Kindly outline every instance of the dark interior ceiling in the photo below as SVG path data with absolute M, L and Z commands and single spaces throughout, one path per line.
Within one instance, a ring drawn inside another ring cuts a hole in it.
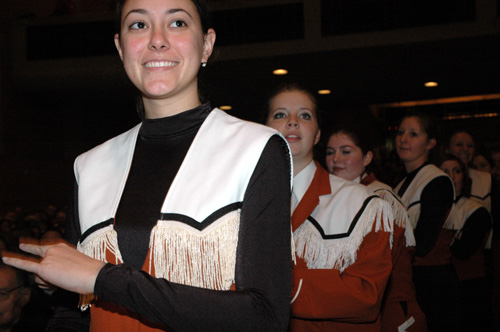
M 255 113 L 265 105 L 267 95 L 278 85 L 283 82 L 297 82 L 311 90 L 330 89 L 332 94 L 318 97 L 326 111 L 342 108 L 357 108 L 370 105 L 405 101 L 500 93 L 500 39 L 498 35 L 488 36 L 418 43 L 331 51 L 327 52 L 295 54 L 261 58 L 253 58 L 233 60 L 220 60 L 216 57 L 200 74 L 202 93 L 216 106 L 231 105 L 234 113 L 246 118 L 255 119 Z M 100 75 L 106 68 L 96 68 L 96 72 L 89 72 L 86 77 L 54 77 L 49 79 L 42 77 L 31 78 L 30 82 L 17 82 L 21 88 L 28 86 L 34 95 L 44 95 L 50 101 L 56 94 L 59 98 L 81 98 L 84 94 L 96 98 L 116 98 L 123 100 L 118 91 L 129 87 L 123 75 Z M 289 75 L 281 76 L 271 75 L 275 68 L 286 68 Z M 438 81 L 440 86 L 433 88 L 423 87 L 425 81 Z
M 232 105 L 235 111 L 242 110 L 250 113 L 252 108 L 265 103 L 265 97 L 273 87 L 283 81 L 299 83 L 314 91 L 321 89 L 331 89 L 332 95 L 320 96 L 324 105 L 331 109 L 342 107 L 354 107 L 385 103 L 485 94 L 500 93 L 500 37 L 492 36 L 400 45 L 342 50 L 327 52 L 280 56 L 268 58 L 218 62 L 211 64 L 205 76 L 212 99 L 218 103 Z M 272 76 L 272 69 L 285 68 L 290 72 L 285 76 Z M 438 87 L 432 88 L 423 87 L 426 81 L 439 81 Z
M 434 38 L 432 29 L 428 30 L 428 41 L 419 41 L 411 35 L 416 29 L 399 29 L 399 42 L 376 46 L 369 42 L 370 34 L 364 35 L 365 41 L 356 46 L 330 45 L 318 51 L 307 49 L 302 39 L 292 40 L 306 31 L 303 26 L 292 20 L 270 21 L 277 14 L 272 11 L 255 8 L 256 13 L 267 14 L 251 26 L 232 24 L 219 27 L 220 44 L 208 67 L 200 70 L 201 93 L 215 106 L 232 105 L 230 113 L 249 120 L 259 121 L 266 106 L 267 95 L 283 82 L 298 83 L 310 90 L 329 89 L 332 94 L 318 96 L 319 103 L 327 117 L 333 119 L 343 113 L 364 114 L 370 105 L 464 96 L 494 94 L 500 93 L 500 31 L 481 32 L 473 31 L 478 25 L 470 22 L 474 15 L 462 15 L 466 23 L 471 25 L 471 31 L 449 38 Z M 63 20 L 59 24 L 57 18 L 49 24 L 28 22 L 25 34 L 26 46 L 13 47 L 12 85 L 15 94 L 19 94 L 26 103 L 47 108 L 74 109 L 74 114 L 86 109 L 89 117 L 105 117 L 118 120 L 117 133 L 138 119 L 135 115 L 123 116 L 123 109 L 133 105 L 135 93 L 124 74 L 112 43 L 113 19 L 77 21 Z M 265 31 L 274 30 L 274 38 L 295 26 L 302 27 L 285 38 L 282 49 L 274 56 L 262 51 L 269 44 L 246 42 L 248 53 L 235 57 L 227 54 L 235 50 L 229 44 L 237 44 L 246 33 L 253 33 L 255 38 L 269 37 Z M 500 110 L 500 102 L 497 100 L 442 106 L 436 111 L 442 113 L 479 111 L 490 108 Z M 234 11 L 222 11 L 220 22 L 253 18 L 257 15 L 248 15 L 249 9 Z M 285 5 L 291 18 L 304 16 L 302 4 Z M 376 114 L 381 122 L 392 122 L 391 109 Z M 287 68 L 287 76 L 273 76 L 272 71 L 277 68 Z M 429 2 L 419 15 L 425 21 L 427 12 L 436 6 Z M 27 52 L 26 62 L 17 62 L 17 52 Z M 424 88 L 425 81 L 438 81 L 438 88 Z M 346 39 L 326 37 L 325 43 L 341 43 Z M 440 13 L 450 13 L 449 9 L 458 7 L 447 3 Z M 350 6 L 346 12 L 351 14 L 352 18 L 359 16 Z M 282 28 L 277 36 L 274 24 Z M 370 11 L 365 10 L 363 15 L 370 18 Z M 464 6 L 463 13 L 470 13 L 468 7 Z M 475 1 L 460 0 L 470 5 Z M 240 25 L 239 31 L 230 31 Z M 414 7 L 421 2 L 413 1 Z M 260 27 L 256 33 L 254 26 Z

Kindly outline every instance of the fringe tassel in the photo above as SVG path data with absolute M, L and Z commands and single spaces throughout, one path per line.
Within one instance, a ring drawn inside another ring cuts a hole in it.
M 395 198 L 391 193 L 385 190 L 377 191 L 377 195 L 387 202 L 391 205 L 395 225 L 396 225 L 405 229 L 406 247 L 416 246 L 416 243 L 410 221 L 408 215 L 407 211 L 400 201 Z M 391 238 L 391 249 L 392 247 L 392 236 Z
M 235 267 L 240 215 L 239 211 L 234 211 L 224 216 L 203 231 L 194 233 L 192 228 L 175 221 L 159 221 L 158 225 L 153 228 L 150 241 L 150 261 L 149 272 L 152 273 L 152 264 L 154 264 L 155 277 L 165 278 L 170 281 L 186 285 L 218 290 L 228 290 L 234 282 Z
M 355 262 L 357 257 L 357 252 L 365 236 L 374 229 L 376 231 L 393 232 L 392 223 L 392 212 L 389 205 L 381 199 L 373 199 L 368 205 L 358 221 L 356 226 L 350 236 L 345 238 L 331 241 L 327 244 L 313 225 L 307 221 L 302 224 L 294 233 L 295 241 L 295 245 L 297 256 L 304 259 L 309 269 L 330 269 L 335 268 L 341 272 Z
M 376 194 L 391 205 L 392 210 L 394 219 L 394 223 L 400 227 L 405 228 L 407 224 L 408 214 L 406 210 L 400 201 L 395 198 L 392 194 L 385 190 L 379 190 Z
M 291 228 L 291 254 L 292 260 L 295 266 L 297 264 L 295 250 L 295 244 L 294 235 Z
M 115 264 L 119 264 L 123 262 L 121 255 L 118 248 L 117 234 L 112 225 L 110 225 L 95 232 L 82 242 L 77 244 L 77 250 L 97 260 L 107 263 L 106 252 L 109 251 L 115 256 Z M 87 310 L 91 306 L 91 302 L 95 299 L 95 295 L 91 293 L 87 294 L 81 294 L 80 297 L 78 306 L 83 311 Z

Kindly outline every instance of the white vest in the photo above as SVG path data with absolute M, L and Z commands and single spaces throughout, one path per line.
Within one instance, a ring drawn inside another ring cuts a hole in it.
M 373 195 L 366 187 L 330 174 L 329 178 L 331 194 L 319 196 L 319 204 L 308 218 L 294 231 L 294 239 L 297 256 L 305 260 L 309 269 L 337 269 L 342 273 L 344 269 L 356 262 L 358 250 L 365 236 L 373 230 L 378 231 L 392 232 L 392 212 L 388 203 Z
M 488 211 L 491 212 L 491 185 L 492 181 L 491 178 L 491 174 L 473 169 L 469 168 L 469 176 L 472 180 L 471 193 L 470 199 L 476 200 L 485 206 Z
M 162 277 L 174 282 L 212 289 L 228 289 L 234 281 L 234 273 L 239 224 L 240 210 L 248 184 L 264 148 L 271 137 L 279 133 L 271 128 L 232 117 L 215 108 L 204 121 L 192 143 L 171 185 L 161 209 L 163 217 L 152 230 L 150 241 L 150 272 L 153 263 L 156 277 Z M 95 226 L 114 219 L 131 165 L 140 124 L 130 130 L 110 140 L 79 156 L 75 162 L 75 174 L 78 185 L 78 195 L 79 215 L 82 233 L 91 229 L 89 235 L 79 241 L 78 249 L 93 258 L 105 261 L 106 250 L 110 250 L 116 257 L 116 263 L 122 262 L 112 221 L 94 233 Z
M 401 199 L 408 212 L 409 217 L 412 228 L 415 229 L 419 218 L 421 209 L 420 204 L 420 200 L 422 192 L 431 181 L 438 177 L 444 177 L 448 178 L 453 186 L 453 182 L 445 173 L 435 166 L 431 164 L 428 164 L 419 171 L 406 190 Z M 453 207 L 443 227 L 444 228 L 450 228 L 452 221 L 451 215 L 453 214 Z M 398 192 L 405 180 L 403 180 L 395 187 L 394 191 Z
M 455 204 L 454 223 L 454 227 L 458 232 L 457 237 L 460 237 L 460 232 L 468 218 L 478 209 L 485 206 L 480 203 L 476 201 L 466 197 L 461 197 L 459 201 Z
M 384 200 L 389 203 L 392 209 L 394 220 L 394 222 L 396 225 L 405 229 L 406 246 L 415 246 L 415 240 L 413 232 L 406 208 L 404 206 L 400 198 L 397 194 L 393 192 L 392 188 L 386 184 L 379 181 L 374 181 L 367 185 L 367 187 Z

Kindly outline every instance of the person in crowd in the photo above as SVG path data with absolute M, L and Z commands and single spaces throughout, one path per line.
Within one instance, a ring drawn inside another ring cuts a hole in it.
M 412 111 L 405 115 L 399 125 L 395 143 L 397 152 L 405 167 L 407 175 L 394 189 L 407 209 L 416 240 L 415 253 L 413 268 L 413 276 L 418 302 L 426 316 L 429 331 L 456 331 L 456 303 L 455 298 L 458 281 L 451 262 L 451 253 L 449 247 L 454 235 L 449 216 L 452 209 L 454 198 L 454 190 L 452 181 L 444 172 L 429 162 L 429 154 L 436 144 L 436 125 L 433 119 L 427 115 L 416 111 Z
M 474 139 L 468 131 L 458 130 L 451 135 L 447 146 L 445 152 L 454 155 L 462 160 L 462 161 L 468 168 L 468 174 L 472 181 L 471 188 L 471 199 L 475 199 L 481 203 L 491 212 L 492 206 L 492 199 L 491 195 L 492 185 L 492 181 L 491 174 L 477 170 L 468 166 L 471 164 L 476 152 Z
M 459 297 L 461 310 L 457 317 L 460 321 L 460 331 L 491 331 L 491 290 L 486 278 L 484 247 L 492 226 L 492 219 L 490 214 L 482 204 L 469 198 L 471 185 L 470 179 L 467 175 L 467 168 L 461 159 L 452 155 L 445 155 L 440 159 L 439 166 L 454 182 L 455 193 L 454 228 L 457 232 L 451 247 L 452 261 L 459 279 Z
M 492 168 L 491 172 L 493 177 L 495 178 L 497 185 L 500 184 L 500 147 L 494 147 L 490 152 L 490 158 L 492 162 Z
M 491 163 L 486 154 L 480 152 L 476 152 L 471 162 L 471 168 L 475 169 L 479 171 L 489 173 L 491 174 L 492 166 L 491 168 Z
M 115 35 L 115 43 L 127 75 L 142 95 L 143 117 L 137 126 L 79 156 L 75 162 L 75 180 L 74 201 L 67 216 L 65 236 L 77 249 L 67 244 L 39 245 L 23 242 L 21 250 L 41 256 L 39 263 L 11 255 L 5 262 L 36 273 L 41 284 L 50 284 L 80 294 L 81 309 L 91 305 L 90 322 L 81 322 L 87 317 L 61 309 L 49 323 L 48 331 L 69 330 L 97 331 L 285 331 L 289 322 L 292 260 L 290 222 L 291 162 L 287 142 L 273 129 L 237 119 L 201 100 L 198 90 L 198 71 L 206 65 L 214 46 L 215 32 L 209 25 L 206 4 L 201 0 L 124 0 L 119 2 L 120 32 Z
M 313 150 L 320 138 L 316 101 L 313 95 L 297 85 L 286 85 L 278 89 L 269 99 L 267 125 L 279 131 L 288 140 L 293 158 L 294 182 L 292 194 L 292 228 L 294 237 L 296 261 L 293 271 L 292 301 L 290 331 L 380 331 L 380 311 L 383 294 L 392 268 L 390 245 L 392 214 L 389 204 L 369 192 L 366 187 L 329 174 L 319 163 L 313 160 Z
M 427 327 L 425 317 L 416 300 L 415 289 L 412 278 L 412 260 L 414 252 L 415 240 L 406 209 L 397 194 L 393 192 L 391 187 L 377 180 L 375 175 L 370 168 L 374 155 L 373 135 L 371 135 L 368 127 L 358 122 L 338 123 L 329 138 L 326 149 L 326 164 L 329 172 L 344 179 L 363 184 L 391 205 L 394 218 L 392 245 L 392 255 L 393 269 L 387 287 L 382 306 L 382 331 L 392 332 L 405 331 L 427 331 Z
M 24 322 L 21 322 L 23 308 L 27 305 L 30 299 L 31 293 L 28 283 L 27 273 L 7 265 L 0 262 L 0 332 L 29 331 L 22 327 Z
M 500 284 L 500 254 L 500 232 L 499 228 L 500 218 L 500 188 L 493 175 L 489 173 L 480 171 L 470 167 L 474 155 L 476 151 L 475 142 L 471 134 L 464 130 L 458 129 L 451 135 L 445 152 L 456 156 L 461 159 L 467 168 L 467 173 L 471 181 L 471 189 L 469 198 L 475 200 L 484 205 L 491 214 L 493 219 L 493 228 L 485 245 L 486 251 L 485 251 L 488 276 L 490 287 L 496 288 L 493 301 L 500 306 L 500 290 L 498 285 Z M 497 323 L 500 324 L 500 319 Z

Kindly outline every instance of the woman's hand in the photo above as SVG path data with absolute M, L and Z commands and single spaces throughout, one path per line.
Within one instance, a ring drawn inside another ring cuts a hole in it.
M 52 242 L 48 243 L 30 243 L 24 242 L 19 245 L 20 249 L 26 252 L 40 257 L 40 259 L 3 252 L 3 258 L 4 263 L 26 271 L 31 272 L 37 275 L 37 282 L 41 287 L 45 287 L 49 284 L 63 288 L 69 291 L 75 292 L 80 294 L 93 293 L 96 279 L 99 272 L 105 263 L 91 258 L 77 250 L 64 241 L 60 241 L 57 243 Z

